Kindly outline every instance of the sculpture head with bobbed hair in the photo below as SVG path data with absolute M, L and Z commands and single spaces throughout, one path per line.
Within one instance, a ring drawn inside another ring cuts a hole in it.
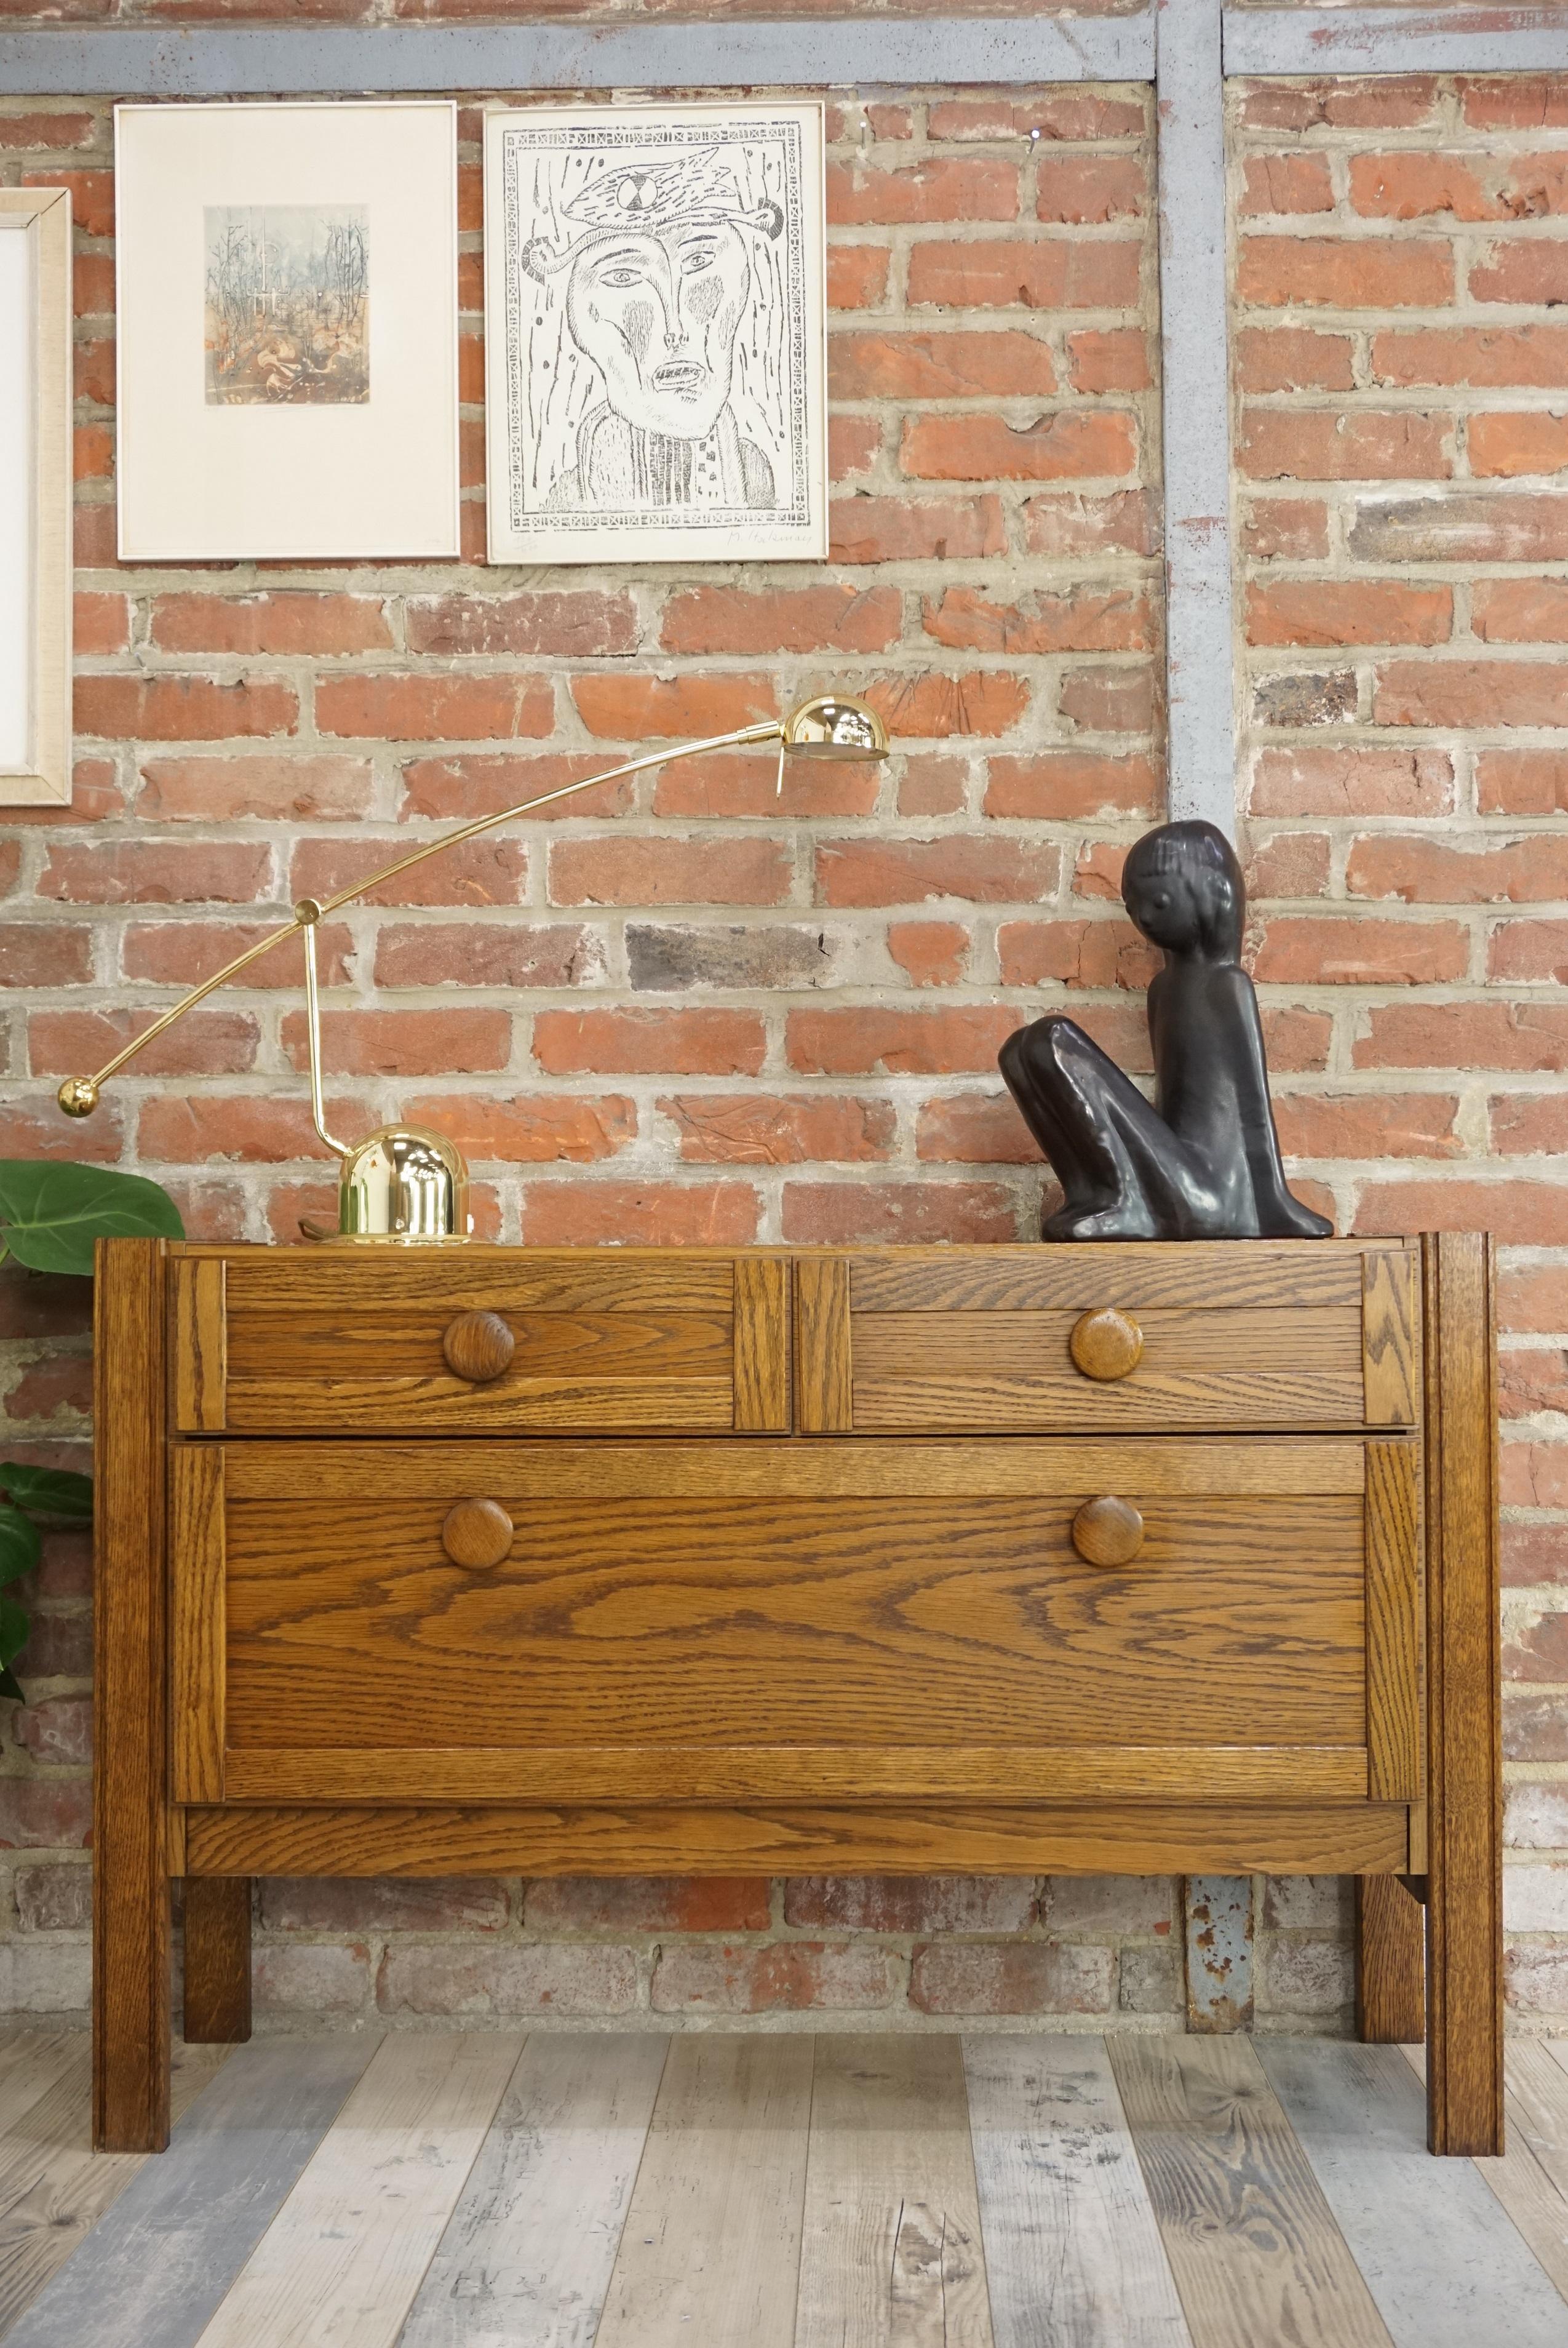
M 1122 894 L 1127 911 L 1141 933 L 1170 955 L 1216 963 L 1238 963 L 1242 946 L 1245 907 L 1245 878 L 1232 845 L 1214 825 L 1200 819 L 1168 823 L 1143 837 L 1129 852 L 1122 871 Z

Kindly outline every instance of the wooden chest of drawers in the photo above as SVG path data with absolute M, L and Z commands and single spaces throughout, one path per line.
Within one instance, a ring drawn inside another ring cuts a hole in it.
M 1427 1900 L 1434 2148 L 1492 2149 L 1501 2115 L 1490 1258 L 1481 1241 L 1439 1241 L 866 1251 L 230 1250 L 108 1242 L 98 1280 L 97 2138 L 117 2148 L 158 2147 L 166 2134 L 169 1878 L 187 1879 L 187 2035 L 248 2030 L 248 1879 L 256 1874 L 1173 1870 L 1344 1872 L 1362 1879 L 1362 2014 L 1368 2035 L 1420 2030 L 1420 1897 Z

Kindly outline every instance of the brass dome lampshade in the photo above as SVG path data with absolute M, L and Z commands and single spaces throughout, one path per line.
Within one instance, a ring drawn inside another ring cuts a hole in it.
M 339 1217 L 335 1232 L 305 1220 L 301 1226 L 307 1237 L 341 1244 L 461 1244 L 471 1235 L 467 1166 L 456 1143 L 425 1128 L 393 1123 L 350 1145 L 334 1138 L 325 1126 L 315 932 L 323 917 L 446 850 L 576 793 L 669 763 L 728 748 L 778 743 L 778 788 L 782 791 L 785 760 L 793 756 L 834 760 L 880 760 L 888 754 L 887 733 L 876 711 L 851 696 L 831 693 L 813 696 L 781 719 L 765 720 L 724 735 L 649 754 L 456 829 L 323 900 L 300 900 L 292 919 L 250 947 L 160 1016 L 93 1076 L 67 1077 L 57 1089 L 57 1104 L 67 1116 L 85 1118 L 97 1107 L 102 1086 L 144 1047 L 204 998 L 286 939 L 300 934 L 303 944 L 306 1021 L 313 1124 L 321 1141 L 340 1161 Z

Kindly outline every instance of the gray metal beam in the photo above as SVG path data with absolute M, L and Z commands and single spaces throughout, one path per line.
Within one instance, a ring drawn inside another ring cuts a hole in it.
M 1018 85 L 1154 77 L 1154 15 L 945 19 L 856 18 L 633 24 L 599 27 L 555 24 L 491 26 L 403 25 L 176 30 L 101 27 L 0 34 L 0 91 L 12 96 L 86 95 L 200 98 L 244 95 L 799 87 L 934 84 Z
M 1158 17 L 1157 101 L 1161 332 L 1162 335 L 1169 762 L 1168 813 L 1172 819 L 1204 818 L 1235 836 L 1236 762 L 1231 567 L 1228 323 L 1220 0 L 1163 0 Z
M 1224 70 L 1226 76 L 1259 77 L 1348 73 L 1553 71 L 1568 68 L 1568 16 L 1562 7 L 1525 8 L 1448 7 L 1431 11 L 1396 6 L 1364 7 L 1226 8 L 1224 13 Z

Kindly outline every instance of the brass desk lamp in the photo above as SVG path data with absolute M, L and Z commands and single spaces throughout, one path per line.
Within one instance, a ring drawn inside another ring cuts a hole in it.
M 777 790 L 782 791 L 785 758 L 795 755 L 827 760 L 882 759 L 887 753 L 886 731 L 876 711 L 848 696 L 825 694 L 806 701 L 784 718 L 764 721 L 729 733 L 644 756 L 456 829 L 323 901 L 302 899 L 292 917 L 184 996 L 91 1076 L 66 1078 L 56 1097 L 66 1115 L 84 1118 L 96 1108 L 103 1085 L 197 1004 L 290 936 L 302 937 L 312 1115 L 317 1137 L 341 1161 L 338 1231 L 334 1234 L 306 1224 L 307 1236 L 346 1242 L 462 1243 L 469 1237 L 466 1164 L 455 1144 L 438 1134 L 414 1126 L 390 1125 L 349 1146 L 333 1138 L 324 1123 L 315 929 L 322 919 L 385 881 L 450 848 L 572 794 L 662 765 L 725 748 L 778 743 Z

